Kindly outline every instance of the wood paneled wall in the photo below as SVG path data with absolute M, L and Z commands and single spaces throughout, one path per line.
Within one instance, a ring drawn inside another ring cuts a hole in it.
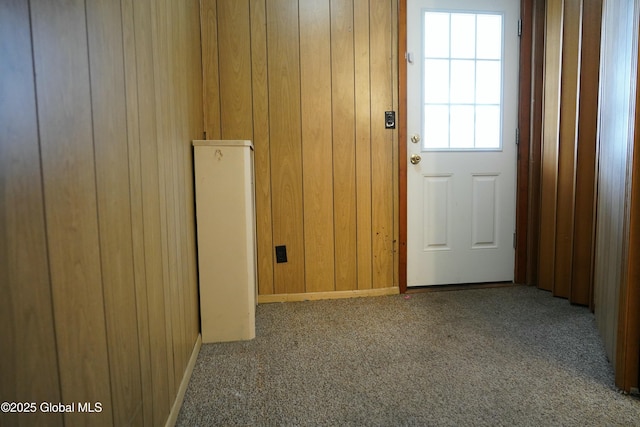
M 631 193 L 637 194 L 639 190 L 632 185 L 632 177 L 639 167 L 634 161 L 634 142 L 638 134 L 635 120 L 638 85 L 638 24 L 640 5 L 638 0 L 620 1 L 605 1 L 603 14 L 602 63 L 601 71 L 598 158 L 598 184 L 596 248 L 594 283 L 596 321 L 604 341 L 607 353 L 616 370 L 617 384 L 622 387 L 637 384 L 638 342 L 638 317 L 629 308 L 637 308 L 637 301 L 629 300 L 629 296 L 638 295 L 637 254 L 637 241 L 630 247 L 629 233 L 637 228 L 637 209 L 631 217 Z M 626 377 L 631 364 L 635 365 L 635 379 Z
M 101 402 L 100 413 L 36 414 L 2 414 L 0 425 L 163 425 L 167 420 L 199 332 L 196 268 L 191 140 L 203 137 L 199 1 L 130 0 L 112 1 L 9 0 L 0 2 L 0 224 L 0 340 L 0 401 L 35 402 Z
M 259 294 L 264 295 L 377 289 L 397 286 L 397 263 L 395 243 L 397 234 L 397 131 L 384 129 L 384 111 L 397 109 L 397 0 L 202 0 L 205 129 L 207 139 L 248 139 L 254 141 L 255 155 Z M 287 245 L 288 263 L 276 263 L 274 248 L 278 245 Z
M 574 303 L 587 305 L 591 304 L 595 185 L 596 118 L 598 105 L 598 85 L 600 38 L 602 0 L 547 0 L 546 7 L 544 77 L 542 121 L 540 213 L 537 285 L 542 288 L 551 291 L 557 296 L 568 298 Z

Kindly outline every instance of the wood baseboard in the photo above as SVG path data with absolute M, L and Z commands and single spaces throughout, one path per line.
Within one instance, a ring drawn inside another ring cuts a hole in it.
M 480 289 L 494 288 L 511 287 L 524 286 L 526 285 L 510 282 L 495 282 L 490 283 L 483 283 L 461 284 L 440 285 L 436 285 L 413 287 L 409 287 L 406 292 L 407 294 L 418 293 L 453 291 L 461 290 Z
M 389 287 L 387 288 L 361 290 L 338 291 L 324 292 L 301 293 L 287 294 L 276 294 L 258 295 L 258 304 L 284 302 L 293 302 L 330 299 L 339 299 L 363 297 L 394 295 L 399 294 L 399 287 Z
M 165 427 L 174 427 L 181 408 L 188 385 L 202 344 L 201 334 L 199 333 L 190 358 L 186 368 L 170 413 L 165 425 Z

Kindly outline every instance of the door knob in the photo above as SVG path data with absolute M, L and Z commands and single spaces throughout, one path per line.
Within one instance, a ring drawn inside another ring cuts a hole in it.
M 410 158 L 410 162 L 415 165 L 416 164 L 418 164 L 421 160 L 421 156 L 417 154 L 412 154 Z
M 411 137 L 411 141 L 414 143 L 418 143 L 420 140 L 421 139 L 419 134 L 415 134 Z

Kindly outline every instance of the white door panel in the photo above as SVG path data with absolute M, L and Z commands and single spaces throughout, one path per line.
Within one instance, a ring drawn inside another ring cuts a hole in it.
M 407 208 L 408 212 L 407 259 L 407 286 L 504 281 L 513 281 L 514 257 L 516 154 L 518 36 L 519 0 L 407 0 L 407 86 L 407 134 L 415 137 L 406 142 L 408 156 L 419 155 L 422 161 L 408 164 Z
M 452 175 L 432 175 L 430 176 L 423 176 L 423 245 L 423 251 L 446 250 L 451 250 L 451 237 L 452 233 L 451 226 L 454 222 L 451 205 L 452 179 Z
M 499 175 L 495 174 L 489 175 L 472 175 L 472 208 L 471 213 L 472 235 L 471 245 L 473 249 L 492 248 L 498 248 L 498 241 L 496 233 L 498 227 L 497 220 L 497 186 Z

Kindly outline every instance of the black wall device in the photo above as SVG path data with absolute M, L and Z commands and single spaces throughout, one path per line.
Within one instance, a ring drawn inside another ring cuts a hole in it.
M 386 111 L 385 114 L 385 129 L 395 129 L 396 127 L 396 122 L 395 111 Z
M 280 245 L 282 246 L 277 246 L 275 247 L 276 257 L 276 262 L 279 263 L 285 263 L 287 262 L 287 258 L 286 245 Z

